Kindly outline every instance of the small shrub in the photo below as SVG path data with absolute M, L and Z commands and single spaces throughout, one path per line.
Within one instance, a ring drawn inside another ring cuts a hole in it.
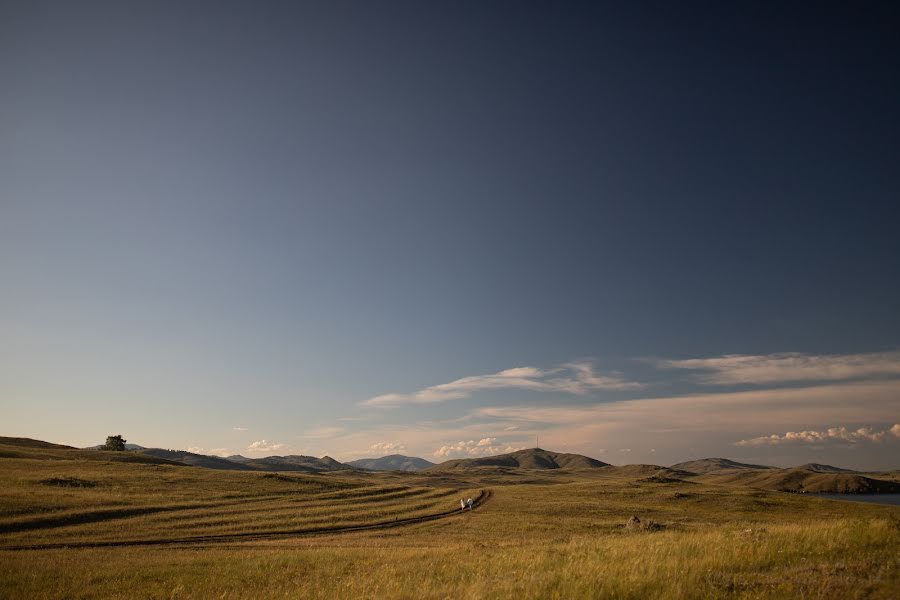
M 73 477 L 59 477 L 57 478 L 50 478 L 40 481 L 41 484 L 50 486 L 61 487 L 88 488 L 92 488 L 97 486 L 97 483 L 89 480 L 86 480 Z

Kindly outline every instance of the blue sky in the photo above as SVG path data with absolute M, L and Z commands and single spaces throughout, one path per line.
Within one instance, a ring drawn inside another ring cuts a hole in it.
M 720 455 L 777 463 L 830 461 L 849 466 L 897 468 L 898 446 L 890 428 L 900 420 L 900 248 L 896 7 L 890 4 L 805 6 L 636 3 L 632 5 L 513 3 L 258 3 L 4 2 L 0 15 L 0 385 L 1 433 L 88 446 L 115 432 L 146 445 L 248 454 L 327 453 L 345 459 L 396 449 L 435 460 L 532 445 L 587 453 L 610 462 L 657 462 Z

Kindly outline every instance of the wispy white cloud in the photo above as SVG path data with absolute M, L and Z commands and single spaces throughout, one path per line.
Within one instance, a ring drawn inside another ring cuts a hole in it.
M 390 393 L 369 398 L 359 404 L 366 406 L 388 407 L 404 404 L 427 404 L 471 397 L 473 393 L 486 390 L 513 389 L 583 395 L 595 390 L 621 390 L 636 389 L 642 387 L 639 383 L 626 380 L 619 373 L 600 374 L 596 373 L 592 364 L 587 362 L 571 362 L 554 369 L 544 370 L 532 367 L 517 367 L 490 374 L 465 377 L 448 383 L 428 387 L 413 393 Z
M 311 429 L 298 436 L 302 438 L 323 439 L 328 439 L 340 435 L 346 431 L 345 427 L 331 426 L 320 426 Z
M 235 431 L 240 432 L 244 432 L 248 431 L 248 428 L 239 426 L 234 426 L 232 429 Z
M 443 445 L 434 452 L 434 456 L 445 458 L 462 457 L 471 457 L 490 456 L 512 452 L 523 448 L 506 444 L 498 444 L 497 438 L 490 437 L 478 440 L 460 441 L 455 443 Z
M 659 360 L 654 363 L 659 369 L 682 369 L 702 372 L 697 378 L 698 383 L 713 385 L 756 384 L 802 381 L 834 381 L 876 376 L 900 376 L 900 352 L 884 352 L 840 355 L 813 355 L 797 353 L 783 353 L 763 355 L 725 355 L 721 357 L 680 360 Z
M 399 443 L 389 442 L 379 442 L 371 445 L 370 450 L 377 452 L 390 453 L 395 454 L 407 452 L 407 449 L 405 445 Z
M 195 454 L 224 457 L 230 456 L 232 454 L 228 448 L 217 448 L 211 449 L 207 451 L 202 447 L 192 446 L 188 447 L 186 451 Z
M 900 424 L 895 424 L 890 429 L 878 431 L 868 427 L 864 427 L 854 430 L 850 430 L 843 426 L 830 428 L 820 431 L 811 430 L 803 431 L 789 431 L 781 435 L 774 434 L 736 441 L 735 446 L 767 446 L 791 444 L 821 445 L 829 443 L 848 444 L 854 444 L 862 442 L 869 442 L 880 443 L 891 437 L 900 437 Z
M 254 441 L 246 448 L 247 452 L 253 453 L 264 452 L 273 452 L 283 450 L 288 446 L 282 443 L 271 442 L 264 439 L 262 440 Z
M 397 442 L 381 441 L 370 442 L 373 435 L 395 435 L 399 431 L 387 429 L 389 430 L 369 430 L 348 435 L 345 439 L 346 443 L 353 444 L 360 443 L 367 439 L 366 444 L 368 444 L 364 450 L 351 450 L 340 453 L 343 458 L 338 458 L 345 461 L 362 457 L 383 456 L 391 454 L 408 454 L 409 450 L 406 444 Z M 419 454 L 422 453 L 420 449 Z

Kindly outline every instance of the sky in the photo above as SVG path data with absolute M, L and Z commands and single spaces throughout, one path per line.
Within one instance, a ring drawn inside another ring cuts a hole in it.
M 607 462 L 665 464 L 712 456 L 785 466 L 813 462 L 865 469 L 900 469 L 900 6 L 891 2 L 631 2 L 58 2 L 2 0 L 0 14 L 0 433 L 87 447 L 114 433 L 141 445 L 225 455 L 326 454 L 342 460 L 402 452 L 437 461 L 533 447 L 586 454 Z

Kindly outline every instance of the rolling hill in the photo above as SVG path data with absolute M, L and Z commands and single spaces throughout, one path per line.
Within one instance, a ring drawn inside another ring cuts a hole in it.
M 683 462 L 672 465 L 671 469 L 686 471 L 697 474 L 701 474 L 727 472 L 738 470 L 761 470 L 776 469 L 776 467 L 742 463 L 723 458 L 708 458 Z
M 134 444 L 127 444 L 127 451 L 104 451 L 101 445 L 82 449 L 26 438 L 0 437 L 0 458 L 76 459 L 190 466 L 218 470 L 324 472 L 330 471 L 349 470 L 353 468 L 326 456 L 321 458 L 297 455 L 283 456 L 275 456 L 253 459 L 237 455 L 226 458 L 193 453 L 185 451 L 156 448 L 147 448 Z
M 816 463 L 808 463 L 795 468 L 822 473 L 856 473 L 853 470 L 836 467 L 834 466 Z
M 160 458 L 187 465 L 211 469 L 230 470 L 242 470 L 246 471 L 257 470 L 252 467 L 243 465 L 220 457 L 197 454 L 185 451 L 175 450 L 167 450 L 156 448 L 144 449 L 136 451 L 138 454 Z
M 674 478 L 693 477 L 695 473 L 679 469 L 665 467 L 656 465 L 642 464 L 631 464 L 620 466 L 611 466 L 604 470 L 617 476 L 632 477 L 651 477 Z
M 547 451 L 539 448 L 532 448 L 495 456 L 464 459 L 448 460 L 426 470 L 428 471 L 463 470 L 480 467 L 504 467 L 534 469 L 564 469 L 568 470 L 601 468 L 611 466 L 606 463 L 582 455 Z
M 354 469 L 327 456 L 320 458 L 302 455 L 272 456 L 260 458 L 250 458 L 240 455 L 232 455 L 225 458 L 204 456 L 204 458 L 215 459 L 208 464 L 198 465 L 208 468 L 219 468 L 233 470 L 246 470 L 272 472 L 283 471 L 306 472 L 325 472 L 347 470 Z M 214 464 L 222 466 L 212 466 Z
M 220 470 L 261 471 L 273 472 L 278 471 L 319 472 L 345 470 L 353 468 L 326 456 L 321 458 L 300 455 L 274 456 L 255 459 L 236 455 L 225 458 L 221 457 L 194 453 L 182 450 L 173 450 L 158 448 L 148 448 L 132 444 L 126 444 L 127 452 L 110 452 L 105 454 L 125 456 L 141 456 L 191 466 Z M 85 450 L 96 452 L 104 446 L 100 445 Z
M 436 464 L 424 459 L 396 454 L 377 458 L 368 458 L 351 461 L 346 464 L 355 468 L 374 471 L 405 471 L 410 472 L 423 470 L 434 466 Z
M 0 437 L 0 458 L 17 458 L 47 460 L 80 460 L 174 465 L 183 466 L 183 463 L 173 461 L 163 458 L 146 455 L 131 451 L 122 452 L 98 450 L 88 450 L 26 438 Z
M 821 472 L 800 467 L 789 469 L 752 470 L 734 471 L 730 473 L 710 474 L 701 477 L 704 482 L 722 484 L 729 484 L 778 491 L 806 493 L 900 493 L 900 483 L 886 480 L 868 477 L 857 473 L 839 472 Z
M 130 451 L 135 450 L 143 450 L 148 449 L 137 444 L 129 443 L 125 443 L 125 449 Z M 89 450 L 101 450 L 105 448 L 105 443 L 96 445 L 84 448 L 82 449 Z
M 467 471 L 483 474 L 490 470 L 498 477 L 511 476 L 527 470 L 569 470 L 592 469 L 599 474 L 648 481 L 690 481 L 798 493 L 900 493 L 900 479 L 895 472 L 881 473 L 861 473 L 828 465 L 813 463 L 787 469 L 741 463 L 721 458 L 715 458 L 679 463 L 670 467 L 643 464 L 615 466 L 582 455 L 552 452 L 535 448 L 495 456 L 452 460 L 434 465 L 423 459 L 398 455 L 354 461 L 346 465 L 326 456 L 321 458 L 300 455 L 274 456 L 255 459 L 236 455 L 226 458 L 196 454 L 184 451 L 153 448 L 120 452 L 82 449 L 26 438 L 0 437 L 0 459 L 28 459 L 32 460 L 109 462 L 196 467 L 215 470 L 268 472 L 287 471 L 314 473 L 361 470 L 447 472 L 447 476 L 463 474 Z
M 75 450 L 75 447 L 47 442 L 30 438 L 12 437 L 0 437 L 0 445 L 22 448 L 49 449 Z
M 262 471 L 284 471 L 317 472 L 352 470 L 353 467 L 341 463 L 330 457 L 326 456 L 319 458 L 311 456 L 297 455 L 290 455 L 286 456 L 272 456 L 255 459 L 242 457 L 238 460 L 224 459 L 234 463 Z

